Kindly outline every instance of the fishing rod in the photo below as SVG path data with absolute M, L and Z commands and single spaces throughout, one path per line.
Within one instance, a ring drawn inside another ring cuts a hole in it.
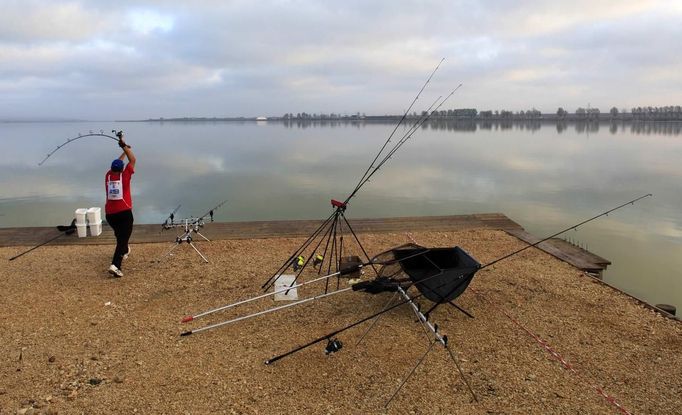
M 192 216 L 188 218 L 183 219 L 177 223 L 174 222 L 175 215 L 181 206 L 182 205 L 178 205 L 167 218 L 161 226 L 165 229 L 168 229 L 180 226 L 201 227 L 205 224 L 203 219 L 210 215 L 210 222 L 214 222 L 214 211 L 224 205 L 229 200 L 225 199 L 202 215 L 197 217 Z
M 181 206 L 180 203 L 170 214 L 164 221 L 164 223 L 160 226 L 162 226 L 162 230 L 165 229 L 169 229 L 167 228 L 173 227 L 175 215 Z
M 301 346 L 299 346 L 287 352 L 274 357 L 265 361 L 265 364 L 269 365 L 281 359 L 332 337 L 340 333 L 372 319 L 388 312 L 402 305 L 406 304 L 424 296 L 425 292 L 420 293 L 402 300 L 395 304 L 386 307 L 378 312 L 374 313 L 355 322 L 326 334 Z M 526 250 L 561 234 L 579 227 L 600 217 L 605 216 L 628 205 L 634 205 L 637 201 L 654 195 L 647 194 L 622 204 L 572 226 L 568 227 L 563 230 L 532 244 L 530 244 L 509 254 L 503 256 L 479 267 L 478 271 L 489 267 L 501 261 L 516 255 Z M 423 283 L 441 275 L 437 274 L 420 280 L 419 283 Z M 443 302 L 436 302 L 435 305 L 424 314 L 428 316 L 438 305 L 443 304 Z M 440 286 L 434 288 L 438 288 L 446 285 L 447 283 Z M 446 295 L 440 298 L 446 298 Z
M 439 333 L 437 324 L 432 324 L 429 320 L 429 315 L 422 312 L 419 306 L 412 301 L 408 301 L 411 307 L 424 328 L 430 330 L 434 338 L 431 343 L 428 349 L 406 377 L 404 379 L 386 403 L 385 408 L 389 406 L 390 402 L 396 397 L 399 392 L 423 361 L 428 354 L 432 349 L 436 342 L 440 342 L 448 352 L 456 367 L 460 375 L 467 387 L 475 402 L 479 402 L 472 388 L 464 375 L 459 363 L 451 349 L 448 346 L 448 337 Z M 405 299 L 409 298 L 405 290 L 399 287 L 397 293 L 398 293 Z
M 213 309 L 194 315 L 184 317 L 181 321 L 183 323 L 189 322 L 201 317 L 202 317 L 221 311 L 251 302 L 264 298 L 285 292 L 310 284 L 337 276 L 341 276 L 342 272 L 337 272 L 335 273 L 326 275 L 303 283 L 296 284 L 268 293 L 249 298 L 233 303 Z
M 111 131 L 116 135 L 115 137 L 104 133 L 101 129 L 99 133 L 94 133 L 91 131 L 87 134 L 81 134 L 79 133 L 77 137 L 70 138 L 65 142 L 58 146 L 52 151 L 48 153 L 44 159 L 37 164 L 40 166 L 50 157 L 59 150 L 65 146 L 73 142 L 82 138 L 91 137 L 102 137 L 111 139 L 116 141 L 121 142 L 123 135 L 123 131 L 121 130 L 118 131 L 114 130 Z M 131 146 L 127 145 L 125 146 L 131 149 Z
M 455 292 L 464 281 L 461 281 L 452 288 L 451 291 L 443 295 L 436 290 L 430 289 L 431 292 L 440 298 L 426 313 L 422 313 L 420 309 L 415 302 L 410 299 L 402 288 L 398 288 L 398 291 L 405 300 L 410 304 L 423 326 L 431 331 L 434 337 L 428 349 L 411 370 L 391 396 L 383 407 L 387 408 L 392 401 L 422 363 L 436 342 L 441 342 L 449 353 L 459 372 L 475 401 L 478 401 L 472 389 L 461 370 L 460 366 L 453 353 L 447 345 L 447 336 L 440 336 L 438 332 L 438 326 L 430 323 L 428 319 L 431 312 L 433 312 L 438 306 L 447 302 L 466 314 L 469 315 L 452 301 L 445 301 L 449 296 Z M 576 229 L 580 226 L 628 205 L 634 205 L 634 203 L 646 197 L 652 196 L 651 194 L 647 194 L 611 209 L 559 232 L 533 244 L 524 247 L 505 256 L 499 258 L 479 268 L 479 270 L 493 265 L 525 250 L 572 229 Z M 364 338 L 381 316 L 380 314 L 360 339 Z
M 331 215 L 311 234 L 301 246 L 295 250 L 285 262 L 262 284 L 261 288 L 266 291 L 272 286 L 274 279 L 288 268 L 293 260 L 302 254 L 310 245 L 331 222 L 335 228 L 341 208 L 345 210 L 346 204 L 353 196 L 357 191 L 368 174 L 374 174 L 371 170 L 374 164 L 388 145 L 399 127 L 407 117 L 409 113 L 445 59 L 443 57 L 421 87 L 406 111 L 404 113 L 383 145 L 361 178 L 354 190 L 344 203 L 332 200 L 332 204 L 335 208 Z M 306 267 L 308 262 L 306 262 L 297 274 L 294 283 Z M 333 232 L 325 232 L 322 238 L 331 238 Z M 435 105 L 435 101 L 429 108 L 429 110 Z M 359 242 L 356 237 L 357 242 L 361 246 Z M 329 264 L 331 267 L 331 259 Z
M 192 233 L 195 233 L 205 240 L 210 241 L 198 230 L 204 227 L 205 223 L 204 219 L 206 216 L 210 216 L 210 221 L 214 222 L 214 211 L 226 203 L 228 200 L 224 200 L 217 205 L 209 210 L 201 216 L 196 218 L 192 217 L 183 219 L 177 223 L 173 223 L 174 215 L 175 211 L 168 216 L 172 223 L 168 223 L 168 218 L 162 225 L 162 230 L 181 227 L 185 229 L 182 235 L 176 237 L 174 244 L 164 257 L 170 256 L 177 246 L 178 246 L 184 242 L 188 243 L 201 258 L 208 264 L 208 260 L 194 244 L 193 241 Z M 176 210 L 180 207 L 179 205 Z
M 461 83 L 443 99 L 439 97 L 433 102 L 426 112 L 426 115 L 419 118 L 408 130 L 403 136 L 385 155 L 383 159 L 375 166 L 374 165 L 386 148 L 398 126 L 403 122 L 409 109 L 400 121 L 375 157 L 371 164 L 354 189 L 343 202 L 332 200 L 332 205 L 335 209 L 328 219 L 324 221 L 316 231 L 299 247 L 261 287 L 265 290 L 269 289 L 273 285 L 273 280 L 285 270 L 289 266 L 291 261 L 306 250 L 323 229 L 331 222 L 333 230 L 326 232 L 318 244 L 318 248 L 325 237 L 329 238 L 334 237 L 334 242 L 336 239 L 336 225 L 339 219 L 343 218 L 348 228 L 365 255 L 369 259 L 364 249 L 357 236 L 345 217 L 344 212 L 350 199 L 355 196 L 362 186 L 366 184 L 406 141 L 407 142 L 418 129 L 422 125 L 446 102 L 447 102 L 462 85 Z M 410 107 L 411 108 L 414 103 L 430 80 L 435 72 L 433 72 L 417 95 Z M 298 272 L 293 282 L 295 282 L 308 264 L 309 258 Z M 331 259 L 329 264 L 331 267 Z
M 427 115 L 423 116 L 411 126 L 405 134 L 373 169 L 369 174 L 366 173 L 346 199 L 345 203 L 348 203 L 350 200 L 370 179 L 393 155 L 403 144 L 411 138 L 413 134 L 441 108 L 455 93 L 458 89 L 462 87 L 462 84 L 460 84 L 455 88 L 432 110 L 431 109 L 440 98 L 440 96 L 427 111 Z M 370 170 L 380 155 L 384 148 L 383 147 L 370 166 Z
M 223 326 L 240 321 L 281 310 L 320 299 L 352 290 L 353 287 L 346 288 L 327 293 L 321 294 L 291 303 L 243 316 L 197 329 L 184 332 L 179 335 L 181 336 L 185 336 Z
M 407 117 L 410 111 L 421 95 L 424 90 L 430 82 L 435 73 L 436 73 L 443 62 L 444 62 L 445 58 L 442 58 L 441 60 L 434 69 L 415 97 L 394 128 L 387 139 L 358 182 L 358 183 L 354 189 L 358 189 L 360 185 L 370 171 L 372 167 L 384 150 L 391 140 L 398 128 Z
M 266 290 L 270 287 L 270 283 L 286 269 L 290 266 L 291 262 L 305 251 L 305 250 L 331 221 L 335 218 L 336 212 L 332 212 L 329 217 L 322 222 L 318 227 L 306 240 L 302 245 L 293 252 L 290 256 L 266 282 L 260 288 Z M 326 236 L 328 230 L 324 235 Z M 303 268 L 301 268 L 302 273 Z
M 196 220 L 201 221 L 207 216 L 210 216 L 210 222 L 213 222 L 214 212 L 216 210 L 222 206 L 227 202 L 227 199 L 224 200 L 214 207 L 210 209 Z
M 546 241 L 571 230 L 577 230 L 578 227 L 595 220 L 603 216 L 608 216 L 608 214 L 627 206 L 632 205 L 642 199 L 654 196 L 650 193 L 649 193 L 622 204 L 585 220 L 575 225 L 571 226 L 532 244 L 530 244 L 511 253 L 481 266 L 480 270 L 487 268 L 499 262 L 516 255 L 532 247 L 534 247 Z M 435 303 L 427 312 L 427 314 L 433 312 L 441 303 Z
M 73 234 L 76 230 L 75 220 L 74 218 L 70 225 L 66 226 L 62 225 L 57 226 L 57 229 L 62 233 L 29 249 L 9 259 L 10 262 L 32 251 L 53 241 L 64 236 Z
M 269 365 L 283 358 L 323 341 L 328 340 L 340 333 L 352 328 L 392 310 L 409 302 L 424 296 L 425 294 L 421 293 L 400 301 L 380 311 L 356 321 L 341 328 L 328 333 L 303 345 L 297 347 L 289 351 L 266 360 L 265 360 L 264 364 Z M 428 278 L 434 278 L 434 276 Z
M 183 323 L 189 322 L 195 319 L 264 298 L 281 293 L 285 293 L 293 289 L 327 279 L 344 275 L 351 274 L 360 270 L 364 267 L 375 264 L 385 265 L 407 260 L 429 252 L 429 248 L 422 248 L 421 250 L 398 260 L 379 261 L 377 258 L 386 253 L 384 252 L 377 255 L 368 262 L 354 265 L 346 269 L 317 278 L 306 282 L 287 286 L 275 291 L 252 297 L 194 315 L 184 317 L 181 321 Z M 224 322 L 209 326 L 193 331 L 196 332 L 218 327 L 234 322 L 257 316 L 314 300 L 325 297 L 327 293 L 325 295 L 312 297 L 283 306 L 276 307 Z M 341 292 L 347 291 L 348 289 L 337 290 L 328 294 L 330 295 Z M 363 285 L 352 288 L 356 291 Z M 394 248 L 399 249 L 400 247 Z

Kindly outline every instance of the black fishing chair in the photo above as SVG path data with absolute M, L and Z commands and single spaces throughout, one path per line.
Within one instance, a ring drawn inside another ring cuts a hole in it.
M 479 263 L 460 247 L 448 248 L 428 248 L 415 244 L 410 243 L 393 248 L 377 255 L 370 261 L 374 264 L 382 265 L 375 279 L 357 284 L 352 288 L 357 291 L 363 291 L 374 294 L 387 291 L 396 291 L 398 286 L 406 289 L 413 285 L 426 298 L 435 303 L 431 310 L 438 304 L 448 303 L 473 319 L 471 314 L 457 305 L 452 301 L 464 292 L 480 267 Z
M 436 303 L 449 302 L 461 295 L 466 289 L 480 266 L 478 262 L 460 247 L 448 248 L 431 248 L 425 251 L 423 247 L 413 247 L 411 248 L 397 248 L 393 250 L 394 255 L 404 272 L 426 298 Z

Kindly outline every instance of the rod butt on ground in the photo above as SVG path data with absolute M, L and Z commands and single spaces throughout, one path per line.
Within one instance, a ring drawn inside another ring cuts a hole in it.
M 181 321 L 183 323 L 189 322 L 193 320 L 195 318 L 192 316 L 188 316 L 184 317 Z
M 192 331 L 186 331 L 188 332 L 184 332 L 179 335 L 181 336 L 187 336 L 192 334 Z

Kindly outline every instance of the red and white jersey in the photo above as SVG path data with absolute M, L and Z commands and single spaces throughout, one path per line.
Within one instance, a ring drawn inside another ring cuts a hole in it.
M 105 189 L 106 195 L 105 214 L 112 214 L 127 210 L 131 210 L 133 206 L 132 201 L 130 185 L 132 175 L 134 174 L 134 170 L 128 163 L 122 172 L 114 172 L 110 170 L 105 174 Z

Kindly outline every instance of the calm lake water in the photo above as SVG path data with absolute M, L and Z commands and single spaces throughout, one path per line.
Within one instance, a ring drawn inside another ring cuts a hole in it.
M 502 212 L 541 238 L 649 192 L 655 195 L 567 233 L 566 238 L 612 261 L 604 280 L 651 303 L 669 303 L 682 308 L 682 191 L 682 137 L 679 126 L 661 124 L 600 126 L 540 124 L 458 126 L 434 123 L 418 131 L 352 201 L 347 214 L 348 218 L 432 215 L 450 215 L 490 212 Z M 174 122 L 158 123 L 67 122 L 61 123 L 0 123 L 3 151 L 0 161 L 0 227 L 68 225 L 77 207 L 103 206 L 103 176 L 110 163 L 121 152 L 114 141 L 91 136 L 69 144 L 38 167 L 45 155 L 67 139 L 91 131 L 123 129 L 139 160 L 133 186 L 136 223 L 161 223 L 178 204 L 182 205 L 177 217 L 201 214 L 225 198 L 229 202 L 215 214 L 218 221 L 324 219 L 331 211 L 329 199 L 346 197 L 394 127 L 391 123 L 286 124 L 279 122 Z

